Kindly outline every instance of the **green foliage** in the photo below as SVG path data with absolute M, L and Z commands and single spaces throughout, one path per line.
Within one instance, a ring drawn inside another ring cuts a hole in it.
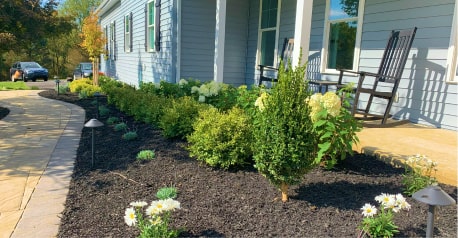
M 428 186 L 437 184 L 437 181 L 435 177 L 435 174 L 437 170 L 437 163 L 432 161 L 423 155 L 416 155 L 408 158 L 404 164 L 405 168 L 405 172 L 403 176 L 402 182 L 404 186 L 404 193 L 410 196 L 416 192 Z
M 250 89 L 248 89 L 246 85 L 244 85 L 237 88 L 237 91 L 236 106 L 242 109 L 246 112 L 246 114 L 253 118 L 257 111 L 257 106 L 256 108 L 255 103 L 262 91 L 266 91 L 258 87 L 254 87 Z
M 332 168 L 340 160 L 344 160 L 347 154 L 353 154 L 352 146 L 359 141 L 357 137 L 356 133 L 360 131 L 362 127 L 361 123 L 355 119 L 347 109 L 349 106 L 349 94 L 342 93 L 340 97 L 336 94 L 332 92 L 328 92 L 323 95 L 319 93 L 312 95 L 308 100 L 308 104 L 311 108 L 310 118 L 311 117 L 316 138 L 318 139 L 316 163 L 322 162 L 328 168 Z M 344 98 L 343 102 L 341 102 L 341 98 Z
M 78 80 L 74 80 L 67 86 L 69 86 L 70 92 L 77 93 L 81 92 L 84 88 L 89 87 L 93 85 L 92 80 L 91 80 L 87 78 L 83 78 Z
M 199 111 L 208 108 L 209 106 L 205 104 L 202 104 L 187 96 L 175 99 L 173 99 L 170 107 L 164 109 L 163 114 L 159 121 L 159 126 L 162 130 L 162 134 L 167 138 L 183 138 L 183 139 L 193 131 L 192 126 L 197 117 Z
M 128 129 L 126 128 L 128 128 L 126 123 L 122 122 L 120 123 L 119 123 L 114 126 L 114 130 L 117 131 L 123 131 Z
M 108 123 L 106 124 L 112 125 L 119 122 L 121 120 L 117 117 L 109 117 L 106 122 Z
M 105 117 L 109 115 L 110 111 L 110 110 L 107 106 L 103 105 L 100 105 L 98 109 L 99 110 L 99 114 L 101 117 Z
M 398 229 L 393 220 L 394 217 L 392 212 L 390 211 L 386 211 L 383 207 L 377 217 L 367 217 L 363 219 L 363 227 L 365 227 L 366 233 L 371 235 L 369 236 L 372 237 L 393 237 L 394 235 L 395 234 L 399 232 Z
M 68 92 L 69 90 L 69 89 L 68 85 L 63 85 L 65 86 L 59 86 L 59 88 L 56 87 L 56 92 L 57 90 L 59 94 L 64 94 Z
M 157 191 L 156 196 L 158 199 L 163 200 L 170 198 L 174 199 L 175 198 L 177 197 L 177 188 L 173 187 L 165 187 L 161 188 Z
M 159 91 L 159 95 L 167 97 L 171 97 L 176 98 L 184 96 L 185 94 L 181 89 L 179 85 L 175 83 L 168 82 L 163 80 L 164 81 L 161 81 L 159 86 L 160 90 Z
M 136 160 L 151 160 L 155 158 L 155 154 L 154 150 L 143 150 L 138 153 L 136 158 L 138 159 Z
M 236 166 L 242 166 L 248 163 L 252 156 L 251 143 L 252 145 L 252 127 L 250 118 L 245 114 L 243 110 L 235 107 L 227 112 L 219 112 L 216 108 L 212 108 L 199 112 L 199 117 L 193 125 L 194 131 L 191 135 L 187 137 L 189 144 L 187 148 L 190 152 L 190 155 L 196 157 L 198 161 L 203 161 L 209 165 L 215 167 L 220 167 L 226 169 Z
M 18 82 L 0 82 L 0 91 L 7 90 L 26 90 L 30 89 L 24 82 L 20 81 Z
M 254 154 L 255 166 L 261 174 L 267 178 L 274 185 L 279 186 L 284 184 L 289 185 L 300 182 L 304 174 L 316 165 L 314 162 L 316 140 L 313 131 L 313 124 L 309 116 L 310 110 L 305 101 L 311 94 L 304 79 L 305 71 L 305 66 L 298 66 L 293 71 L 291 64 L 287 72 L 281 63 L 278 76 L 279 81 L 270 94 L 262 100 L 262 106 L 258 103 L 260 110 L 256 113 L 254 125 L 254 134 L 255 140 L 253 148 Z
M 134 140 L 138 138 L 138 135 L 136 131 L 130 131 L 126 132 L 126 133 L 122 135 L 122 138 L 128 141 L 130 141 Z
M 228 84 L 221 83 L 213 81 L 210 81 L 203 84 L 199 87 L 195 86 L 190 91 L 197 96 L 199 102 L 204 102 L 224 111 L 228 110 L 234 106 L 235 106 L 237 98 L 237 89 Z

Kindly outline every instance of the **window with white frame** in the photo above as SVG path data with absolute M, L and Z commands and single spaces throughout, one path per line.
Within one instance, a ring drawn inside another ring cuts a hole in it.
M 131 46 L 132 48 L 132 41 L 131 43 L 132 35 L 132 16 L 132 12 L 124 17 L 124 48 L 125 52 L 130 52 L 132 51 Z
M 155 35 L 156 37 L 155 30 L 155 1 L 149 1 L 147 4 L 147 13 L 146 36 L 147 38 L 146 43 L 146 47 L 147 51 L 151 52 L 155 50 Z
M 264 65 L 273 66 L 277 64 L 277 60 L 276 53 L 277 55 L 278 35 L 278 28 L 280 11 L 279 6 L 281 6 L 281 0 L 262 0 L 261 3 L 260 9 L 259 26 L 258 31 L 257 64 Z
M 326 0 L 326 8 L 325 21 L 322 58 L 322 72 L 327 73 L 337 73 L 337 69 L 344 69 L 357 70 L 358 68 L 361 37 L 364 4 L 365 0 Z
M 451 35 L 448 55 L 447 64 L 447 82 L 458 83 L 458 29 L 457 31 L 458 23 L 458 3 L 455 3 L 455 8 L 453 20 L 452 25 Z
M 115 60 L 116 60 L 116 54 L 115 56 L 116 46 L 116 41 L 115 22 L 112 22 L 110 25 L 110 59 Z

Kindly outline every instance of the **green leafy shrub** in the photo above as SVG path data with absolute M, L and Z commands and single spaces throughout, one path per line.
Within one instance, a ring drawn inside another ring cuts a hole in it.
M 119 122 L 121 120 L 117 117 L 109 117 L 106 122 L 108 123 L 106 124 L 112 125 Z
M 122 122 L 120 123 L 119 123 L 114 126 L 114 130 L 116 131 L 120 131 L 127 130 L 127 128 L 128 128 L 126 123 Z
M 74 80 L 67 86 L 69 86 L 70 92 L 77 93 L 81 92 L 84 88 L 88 87 L 93 85 L 92 80 L 91 80 L 87 78 L 83 78 L 78 80 Z
M 168 138 L 184 138 L 192 132 L 193 130 L 192 126 L 198 115 L 198 112 L 205 109 L 209 107 L 208 105 L 200 103 L 190 97 L 186 96 L 172 100 L 170 107 L 164 109 L 163 114 L 159 121 L 159 126 L 162 130 L 163 135 Z
M 237 93 L 236 106 L 244 110 L 249 116 L 253 118 L 257 110 L 255 103 L 258 98 L 265 89 L 262 89 L 258 87 L 254 87 L 250 89 L 249 90 L 245 84 L 237 88 Z
M 340 160 L 344 160 L 348 154 L 353 154 L 353 143 L 357 143 L 359 141 L 356 133 L 360 131 L 362 127 L 361 123 L 355 119 L 347 109 L 350 105 L 349 100 L 349 95 L 344 93 L 344 94 L 340 96 L 333 92 L 328 92 L 323 95 L 320 93 L 316 93 L 307 99 L 307 103 L 310 107 L 311 110 L 310 115 L 313 125 L 314 132 L 316 133 L 315 137 L 318 139 L 316 164 L 320 162 L 328 168 L 332 168 Z M 341 102 L 341 98 L 344 98 L 343 102 Z
M 404 163 L 405 172 L 403 176 L 402 182 L 404 186 L 404 193 L 411 196 L 416 192 L 428 186 L 437 184 L 437 181 L 435 177 L 435 174 L 437 170 L 437 163 L 429 159 L 424 155 L 414 155 L 416 156 L 411 156 L 407 159 L 405 165 Z
M 134 140 L 138 138 L 138 135 L 136 131 L 130 131 L 126 132 L 126 133 L 122 135 L 122 138 L 129 141 Z
M 152 150 L 143 150 L 138 153 L 136 158 L 139 160 L 151 160 L 155 158 L 155 152 Z
M 226 113 L 220 112 L 215 108 L 211 108 L 199 112 L 199 117 L 193 125 L 194 131 L 187 139 L 189 143 L 188 149 L 191 155 L 213 167 L 220 167 L 225 169 L 237 166 L 243 166 L 251 162 L 252 152 L 251 148 L 252 140 L 252 127 L 250 118 L 246 115 L 242 109 L 235 107 Z
M 289 63 L 289 70 L 286 71 L 282 63 L 278 75 L 278 82 L 275 87 L 271 90 L 271 94 L 263 93 L 256 102 L 259 109 L 255 116 L 254 131 L 255 140 L 253 144 L 255 166 L 261 174 L 267 178 L 273 184 L 279 187 L 282 193 L 282 201 L 286 202 L 288 199 L 288 186 L 299 183 L 305 174 L 316 166 L 315 159 L 315 151 L 316 139 L 313 130 L 313 124 L 309 116 L 310 109 L 305 102 L 307 98 L 311 95 L 304 77 L 306 67 L 299 64 L 294 70 Z
M 158 199 L 163 200 L 171 198 L 173 199 L 177 197 L 177 189 L 174 187 L 164 187 L 162 188 L 161 188 L 157 191 L 156 196 Z
M 107 106 L 103 105 L 100 105 L 98 109 L 99 111 L 99 115 L 103 117 L 105 117 L 109 115 L 110 111 L 110 110 Z

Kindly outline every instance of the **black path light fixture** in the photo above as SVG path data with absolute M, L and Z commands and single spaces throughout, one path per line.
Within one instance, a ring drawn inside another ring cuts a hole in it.
M 60 80 L 59 81 L 58 76 L 54 76 L 54 79 L 56 80 L 54 80 L 56 84 L 57 91 L 57 95 L 59 95 L 59 90 L 60 92 L 59 88 Z
M 447 206 L 456 204 L 456 201 L 439 187 L 434 185 L 435 186 L 430 186 L 420 190 L 416 192 L 411 197 L 420 202 L 425 203 L 429 205 L 428 210 L 427 224 L 426 237 L 433 237 L 434 223 L 435 210 L 436 206 Z
M 96 98 L 96 114 L 97 112 L 96 117 L 98 120 L 99 116 L 99 97 L 102 95 L 98 92 L 96 92 L 92 95 Z
M 94 128 L 100 127 L 104 125 L 103 123 L 96 119 L 90 119 L 84 126 L 92 129 L 92 145 L 91 158 L 92 158 L 91 162 L 92 168 L 94 165 L 94 157 L 95 143 Z

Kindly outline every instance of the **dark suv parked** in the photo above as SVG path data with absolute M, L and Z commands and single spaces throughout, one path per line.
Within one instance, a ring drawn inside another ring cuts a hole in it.
M 10 70 L 10 75 L 13 82 L 18 81 L 16 80 L 21 79 L 25 82 L 29 80 L 35 81 L 38 79 L 42 79 L 47 82 L 49 76 L 48 75 L 48 70 L 39 65 L 38 63 L 34 62 L 17 62 L 12 65 L 12 66 Z

